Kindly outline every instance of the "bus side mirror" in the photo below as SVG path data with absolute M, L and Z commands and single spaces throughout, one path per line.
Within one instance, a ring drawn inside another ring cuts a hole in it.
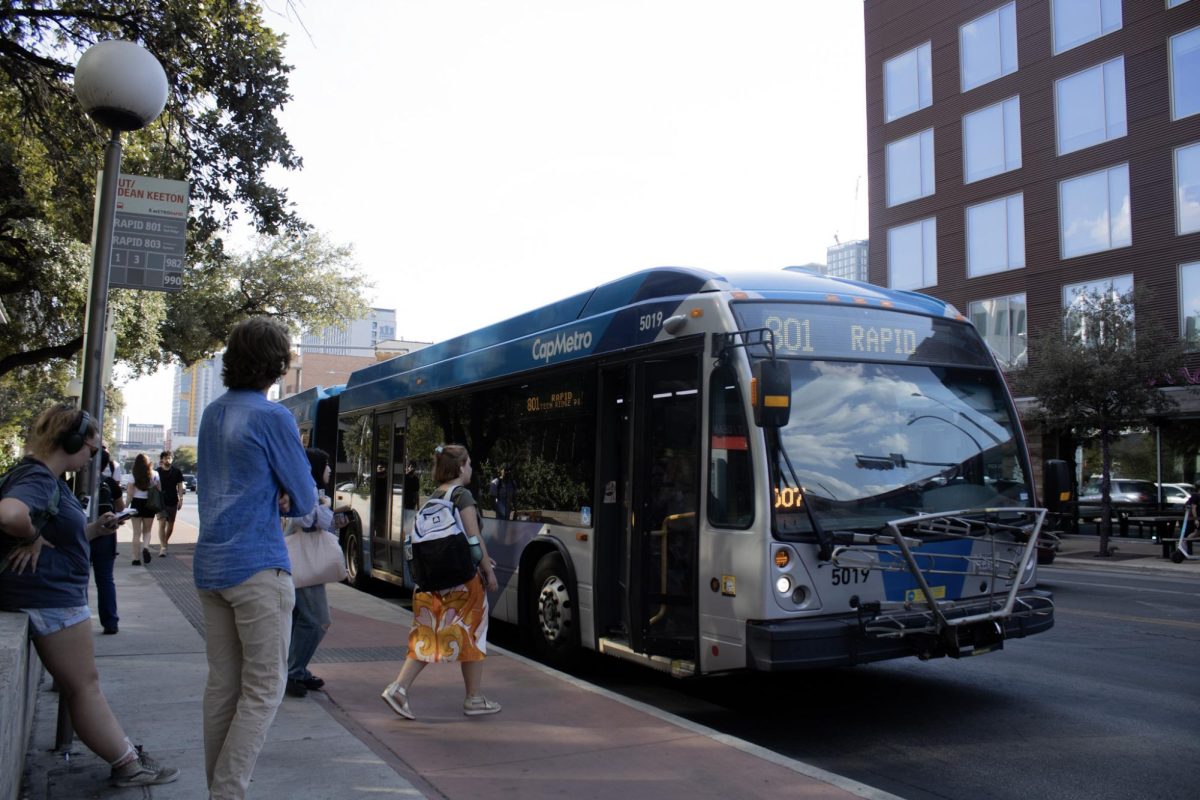
M 1044 473 L 1044 491 L 1043 498 L 1044 504 L 1049 511 L 1056 512 L 1060 511 L 1072 500 L 1071 477 L 1067 461 L 1058 459 L 1050 459 L 1045 462 Z
M 787 425 L 790 417 L 791 379 L 788 362 L 777 360 L 764 360 L 753 363 L 752 370 L 751 397 L 755 424 L 760 427 L 782 428 Z

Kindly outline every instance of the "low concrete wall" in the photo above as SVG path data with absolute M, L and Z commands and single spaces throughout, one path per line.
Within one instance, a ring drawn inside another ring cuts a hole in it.
M 0 722 L 5 732 L 0 738 L 0 799 L 15 800 L 19 797 L 26 756 L 29 744 L 38 686 L 43 672 L 43 667 L 28 639 L 28 619 L 25 614 L 0 612 Z

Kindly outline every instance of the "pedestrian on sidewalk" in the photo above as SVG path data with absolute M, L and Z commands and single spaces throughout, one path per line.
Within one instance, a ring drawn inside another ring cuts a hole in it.
M 417 584 L 412 597 L 413 622 L 408 641 L 407 657 L 395 680 L 386 687 L 381 696 L 398 715 L 408 719 L 416 719 L 408 701 L 408 690 L 428 663 L 443 661 L 460 663 L 465 686 L 463 713 L 468 716 L 494 714 L 501 710 L 500 704 L 486 698 L 481 693 L 489 610 L 486 591 L 497 591 L 498 585 L 494 570 L 495 563 L 488 555 L 481 533 L 480 518 L 474 497 L 467 488 L 473 474 L 469 454 L 463 446 L 451 444 L 438 447 L 435 452 L 434 479 L 439 485 L 431 497 L 448 499 L 457 510 L 468 540 L 475 539 L 481 548 L 478 571 L 464 584 L 439 591 L 425 591 Z
M 117 554 L 117 536 L 115 526 L 113 532 L 99 535 L 90 542 L 90 558 L 96 587 L 97 609 L 104 635 L 116 635 L 119 630 L 119 620 L 114 573 L 114 567 Z M 97 509 L 99 514 L 123 511 L 122 487 L 118 478 L 120 474 L 106 447 L 102 447 L 100 454 L 101 464 Z
M 119 788 L 172 783 L 178 776 L 178 769 L 161 766 L 129 740 L 110 708 L 100 686 L 94 652 L 87 593 L 91 540 L 116 532 L 116 516 L 109 510 L 89 524 L 82 506 L 60 475 L 80 470 L 94 458 L 101 445 L 98 425 L 89 413 L 65 405 L 48 408 L 34 421 L 26 456 L 8 477 L 0 501 L 3 563 L 0 567 L 0 610 L 24 612 L 28 616 L 31 640 L 40 660 L 60 688 L 60 702 L 67 704 L 76 734 L 85 745 L 111 765 L 110 781 Z
M 259 316 L 242 321 L 232 328 L 223 360 L 222 378 L 228 390 L 205 408 L 199 428 L 198 459 L 204 468 L 198 472 L 199 533 L 194 556 L 194 578 L 204 613 L 208 673 L 203 702 L 203 720 L 206 774 L 211 800 L 244 799 L 258 756 L 285 691 L 294 591 L 280 517 L 308 514 L 316 504 L 316 490 L 294 418 L 284 407 L 267 399 L 268 389 L 287 372 L 291 356 L 291 338 L 285 326 L 269 317 Z
M 325 584 L 296 587 L 289 652 L 286 692 L 289 696 L 304 697 L 311 690 L 320 690 L 326 682 L 311 672 L 308 666 L 331 623 Z M 309 535 L 326 531 L 335 533 L 349 523 L 345 513 L 335 513 L 325 492 L 331 476 L 328 453 L 316 448 L 306 448 L 314 482 L 318 488 L 318 504 L 311 513 L 302 517 L 284 518 L 284 537 Z
M 163 506 L 158 515 L 159 524 L 158 531 L 159 549 L 158 554 L 159 558 L 168 555 L 168 544 L 173 531 L 178 509 L 182 506 L 186 490 L 182 470 L 172 465 L 172 452 L 162 450 L 159 466 L 156 470 L 159 480 L 162 494 Z
M 132 566 L 149 565 L 151 559 L 150 538 L 156 511 L 147 508 L 147 501 L 152 488 L 161 490 L 158 473 L 151 469 L 150 457 L 140 452 L 135 459 L 131 473 L 127 480 L 125 491 L 134 513 L 131 518 L 133 557 Z

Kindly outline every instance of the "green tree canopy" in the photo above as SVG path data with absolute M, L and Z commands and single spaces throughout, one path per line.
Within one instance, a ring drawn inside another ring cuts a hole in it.
M 1160 390 L 1167 376 L 1177 372 L 1184 364 L 1183 343 L 1148 313 L 1135 318 L 1135 307 L 1149 307 L 1147 293 L 1092 290 L 1078 294 L 1064 314 L 1062 329 L 1044 329 L 1030 338 L 1029 366 L 1012 376 L 1019 393 L 1035 396 L 1038 404 L 1028 416 L 1052 429 L 1073 431 L 1078 438 L 1096 437 L 1102 453 L 1102 516 L 1100 555 L 1107 555 L 1111 528 L 1110 509 L 1111 445 L 1124 429 L 1145 424 L 1148 417 L 1168 411 L 1174 402 Z

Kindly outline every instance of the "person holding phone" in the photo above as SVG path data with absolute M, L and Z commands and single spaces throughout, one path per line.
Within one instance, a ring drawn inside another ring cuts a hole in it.
M 114 533 L 117 524 L 116 515 L 108 510 L 89 523 L 84 509 L 60 475 L 79 471 L 96 456 L 101 446 L 98 424 L 88 413 L 63 404 L 43 411 L 33 424 L 26 455 L 6 481 L 0 499 L 0 610 L 25 612 L 29 620 L 30 637 L 42 663 L 55 680 L 81 742 L 111 765 L 110 783 L 121 788 L 172 783 L 179 775 L 177 768 L 163 767 L 129 740 L 109 706 L 101 688 L 94 653 L 87 594 L 91 540 Z

